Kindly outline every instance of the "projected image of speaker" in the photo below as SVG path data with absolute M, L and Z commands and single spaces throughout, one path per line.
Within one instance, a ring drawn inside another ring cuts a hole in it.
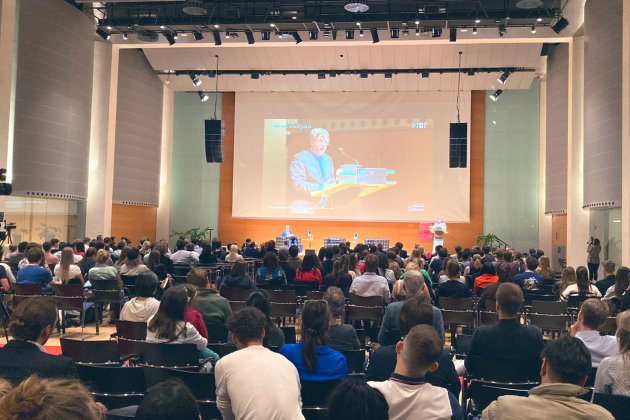
M 223 163 L 224 157 L 223 140 L 224 138 L 225 126 L 222 120 L 205 120 L 205 145 L 206 161 L 210 163 Z
M 467 168 L 467 123 L 450 123 L 450 129 L 449 160 L 449 168 Z

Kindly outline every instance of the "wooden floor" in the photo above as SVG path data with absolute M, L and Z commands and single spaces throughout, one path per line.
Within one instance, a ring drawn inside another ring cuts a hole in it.
M 66 333 L 62 335 L 56 332 L 51 336 L 45 346 L 59 346 L 59 338 L 61 337 L 74 339 L 93 340 L 110 340 L 110 335 L 116 332 L 115 325 L 100 325 L 99 329 L 100 334 L 96 336 L 95 325 L 91 324 L 85 327 L 83 331 L 83 336 L 81 336 L 81 328 L 79 327 L 66 328 Z

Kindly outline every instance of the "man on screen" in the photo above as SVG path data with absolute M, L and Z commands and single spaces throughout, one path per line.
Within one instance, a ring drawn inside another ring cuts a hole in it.
M 306 194 L 310 197 L 311 192 L 322 190 L 328 186 L 335 184 L 334 164 L 331 157 L 325 153 L 330 141 L 330 136 L 327 130 L 322 128 L 313 128 L 310 133 L 310 144 L 308 149 L 298 153 L 294 156 L 290 166 L 291 177 L 294 187 L 299 191 Z M 326 207 L 328 200 L 324 195 L 318 204 L 322 207 Z

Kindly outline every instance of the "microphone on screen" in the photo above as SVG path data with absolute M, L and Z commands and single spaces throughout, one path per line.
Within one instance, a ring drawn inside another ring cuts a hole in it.
M 355 158 L 349 155 L 344 151 L 343 147 L 339 147 L 338 150 L 345 156 L 354 161 L 356 161 L 355 162 L 357 166 L 357 170 L 359 166 L 360 166 L 358 160 Z

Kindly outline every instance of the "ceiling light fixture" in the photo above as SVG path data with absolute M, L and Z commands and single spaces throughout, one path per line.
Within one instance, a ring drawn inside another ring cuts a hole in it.
M 302 42 L 302 38 L 301 37 L 297 31 L 293 32 L 292 31 L 292 35 L 294 39 L 296 44 L 298 44 Z
M 473 21 L 477 24 L 481 23 L 481 20 L 478 18 Z
M 559 16 L 558 20 L 551 27 L 552 30 L 558 34 L 559 34 L 569 25 L 569 21 L 565 18 L 563 16 Z
M 253 33 L 251 30 L 246 30 L 245 33 L 248 43 L 249 44 L 251 45 L 255 43 L 255 41 Z
M 183 13 L 193 16 L 202 16 L 207 14 L 207 9 L 203 1 L 197 0 L 187 0 L 185 5 L 182 9 Z
M 309 39 L 312 40 L 317 40 L 318 38 L 318 31 L 316 30 L 310 30 L 309 33 Z
M 501 90 L 496 90 L 495 92 L 490 95 L 490 99 L 496 102 L 503 91 Z
M 174 45 L 176 42 L 175 37 L 169 32 L 166 31 L 162 32 L 162 34 L 165 38 L 168 41 L 169 45 Z
M 400 34 L 400 30 L 398 29 L 390 29 L 390 37 L 393 39 L 398 39 Z
M 478 29 L 476 25 L 474 28 L 473 26 L 472 33 L 473 35 L 477 35 L 478 33 Z
M 423 78 L 427 78 L 429 77 L 429 73 L 428 71 L 424 71 L 421 73 L 421 77 Z
M 381 41 L 380 40 L 378 33 L 378 30 L 376 29 L 371 29 L 370 32 L 371 32 L 372 40 L 373 43 L 377 43 Z
M 354 38 L 354 31 L 353 29 L 349 29 L 345 31 L 345 34 L 346 40 L 353 40 Z
M 214 31 L 213 34 L 214 41 L 216 46 L 220 46 L 222 43 L 221 37 L 219 31 Z
M 537 32 L 536 26 L 534 23 L 531 27 L 531 33 L 535 33 L 534 34 Z
M 122 39 L 124 40 L 128 40 L 128 36 L 127 32 L 123 32 L 122 35 Z
M 192 72 L 189 76 L 191 80 L 194 85 L 194 86 L 198 86 L 202 84 L 201 78 L 200 80 L 199 77 L 193 73 Z
M 363 38 L 364 37 L 364 33 L 363 29 L 360 29 L 359 33 L 359 37 Z
M 97 28 L 96 32 L 103 40 L 107 41 L 111 38 L 111 34 L 101 28 Z
M 456 42 L 457 38 L 457 30 L 456 28 L 452 28 L 450 29 L 449 40 L 451 42 Z
M 416 28 L 415 33 L 416 36 L 420 36 L 420 29 L 418 28 Z
M 269 41 L 271 39 L 271 35 L 270 31 L 262 31 L 261 33 L 263 42 L 264 41 Z
M 206 102 L 209 98 L 209 96 L 205 93 L 202 91 L 197 91 L 198 95 L 200 98 L 201 102 Z
M 369 9 L 369 5 L 367 4 L 367 0 L 362 0 L 364 1 L 346 1 L 346 4 L 344 5 L 344 9 L 349 12 L 354 13 L 363 13 L 368 11 Z
M 442 34 L 442 28 L 437 27 L 432 29 L 432 37 L 435 38 L 440 38 Z
M 199 31 L 193 31 L 194 40 L 199 41 L 203 39 L 203 34 Z
M 507 70 L 506 70 L 502 72 L 502 73 L 497 79 L 498 82 L 504 85 L 511 74 L 511 71 Z

